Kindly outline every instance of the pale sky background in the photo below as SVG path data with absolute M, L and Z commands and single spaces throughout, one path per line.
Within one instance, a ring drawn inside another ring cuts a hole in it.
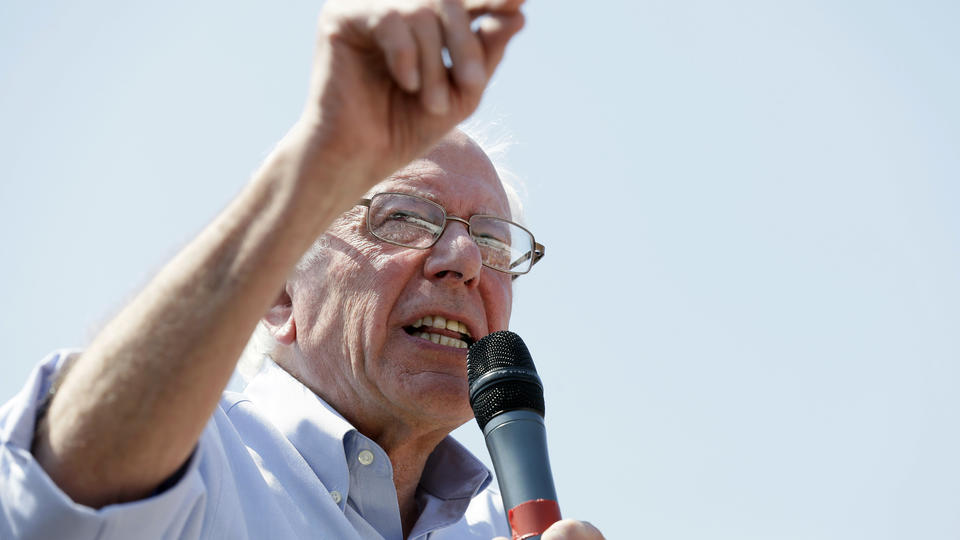
M 573 2 L 529 0 L 527 29 L 513 43 L 476 118 L 503 126 L 517 140 L 507 162 L 528 183 L 528 222 L 548 253 L 532 274 L 518 281 L 512 328 L 528 343 L 545 383 L 552 464 L 564 515 L 592 520 L 612 539 L 960 539 L 960 334 L 960 65 L 960 3 L 944 1 L 657 1 Z M 56 347 L 80 346 L 235 194 L 297 115 L 305 95 L 318 2 L 174 1 L 159 2 L 3 0 L 0 4 L 0 330 L 6 349 L 0 374 L 0 400 L 13 396 L 34 364 Z M 467 444 L 487 458 L 474 423 L 459 431 Z

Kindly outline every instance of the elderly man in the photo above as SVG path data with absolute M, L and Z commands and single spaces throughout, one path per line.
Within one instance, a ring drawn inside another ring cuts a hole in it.
M 532 266 L 540 249 L 529 232 L 512 222 L 508 198 L 488 158 L 472 140 L 452 128 L 473 111 L 510 38 L 522 27 L 521 0 L 422 1 L 393 6 L 347 0 L 327 3 L 322 12 L 310 96 L 301 118 L 245 189 L 218 218 L 164 268 L 80 355 L 55 354 L 37 369 L 24 391 L 0 411 L 0 435 L 3 439 L 0 538 L 488 538 L 509 533 L 497 494 L 491 491 L 489 472 L 447 434 L 471 417 L 466 394 L 464 349 L 473 339 L 508 326 L 512 279 Z M 277 343 L 275 353 L 242 394 L 222 393 L 248 337 L 260 318 Z M 591 525 L 567 519 L 553 526 L 543 538 L 601 538 Z M 441 50 L 446 50 L 453 65 L 445 67 Z

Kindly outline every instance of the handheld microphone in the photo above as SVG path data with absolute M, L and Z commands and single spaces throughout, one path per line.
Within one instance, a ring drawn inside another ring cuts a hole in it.
M 517 334 L 507 331 L 498 331 L 482 338 L 470 346 L 467 356 L 467 365 L 470 403 L 482 431 L 493 462 L 514 540 L 538 539 L 549 526 L 561 518 L 548 457 L 543 417 L 545 411 L 542 385 L 527 347 Z

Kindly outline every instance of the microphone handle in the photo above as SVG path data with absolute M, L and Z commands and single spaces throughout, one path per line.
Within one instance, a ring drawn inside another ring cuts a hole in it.
M 549 462 L 543 418 L 539 413 L 529 410 L 515 410 L 498 415 L 489 421 L 483 430 L 486 444 L 493 462 L 507 515 L 515 540 L 522 539 L 528 540 L 539 539 L 539 535 L 553 523 L 561 518 Z

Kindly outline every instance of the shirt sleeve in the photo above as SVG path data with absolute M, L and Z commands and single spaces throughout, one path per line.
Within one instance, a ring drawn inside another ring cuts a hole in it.
M 103 540 L 138 538 L 192 539 L 201 537 L 207 507 L 208 491 L 198 465 L 202 451 L 197 448 L 179 479 L 162 492 L 142 500 L 111 505 L 96 509 L 73 502 L 52 480 L 33 457 L 30 451 L 38 412 L 57 372 L 74 353 L 60 351 L 51 355 L 35 368 L 23 389 L 9 402 L 0 408 L 0 539 L 42 539 L 61 538 Z

